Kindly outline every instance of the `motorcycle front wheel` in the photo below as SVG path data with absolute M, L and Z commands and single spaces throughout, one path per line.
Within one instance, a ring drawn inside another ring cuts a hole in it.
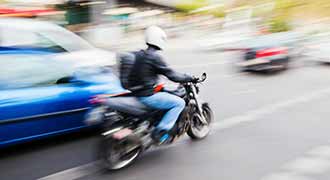
M 203 124 L 201 120 L 201 118 L 202 118 L 200 114 L 196 113 L 191 117 L 191 123 L 189 128 L 187 132 L 188 136 L 192 139 L 196 140 L 205 138 L 209 133 L 211 129 L 211 124 L 213 120 L 213 116 L 214 117 L 212 109 L 210 108 L 208 104 L 203 104 L 202 107 L 203 115 L 205 119 L 208 123 L 207 124 Z
M 129 140 L 125 142 L 126 141 L 121 141 L 115 140 L 111 138 L 104 138 L 103 140 L 102 138 L 99 148 L 99 157 L 102 163 L 103 167 L 109 170 L 118 170 L 126 167 L 130 165 L 138 158 L 141 153 L 141 147 L 130 144 Z

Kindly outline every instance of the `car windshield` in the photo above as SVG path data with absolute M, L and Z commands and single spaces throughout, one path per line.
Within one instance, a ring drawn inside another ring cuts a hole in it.
M 52 60 L 47 62 L 43 57 L 30 56 L 24 55 L 2 55 L 0 58 L 0 66 L 3 68 L 0 72 L 0 90 L 3 89 L 22 88 L 27 87 L 42 86 L 54 84 L 60 79 L 72 75 L 73 69 L 61 63 Z
M 61 47 L 67 51 L 77 51 L 82 50 L 93 49 L 95 48 L 91 45 L 85 40 L 81 38 L 75 34 L 71 32 L 62 30 L 52 30 L 50 31 L 46 31 L 40 32 L 40 35 L 56 44 Z

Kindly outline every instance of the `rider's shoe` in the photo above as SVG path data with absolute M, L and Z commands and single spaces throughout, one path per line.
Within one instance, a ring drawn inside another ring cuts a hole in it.
M 165 144 L 165 143 L 170 141 L 171 137 L 169 133 L 167 131 L 163 130 L 159 131 L 160 130 L 154 130 L 152 133 L 152 138 L 156 144 L 160 145 Z

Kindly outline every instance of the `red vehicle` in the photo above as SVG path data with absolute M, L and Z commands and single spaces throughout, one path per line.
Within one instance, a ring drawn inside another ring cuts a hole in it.
M 248 40 L 242 42 L 237 45 L 239 51 L 243 53 L 243 60 L 236 64 L 243 70 L 252 71 L 270 71 L 287 69 L 291 60 L 295 57 L 295 53 L 297 52 L 297 48 L 299 48 L 299 43 L 302 38 L 301 34 L 293 32 L 283 32 L 281 33 L 277 33 L 265 35 L 258 36 L 252 39 Z
M 246 50 L 244 56 L 244 61 L 238 63 L 239 68 L 240 67 L 244 69 L 242 70 L 261 71 L 274 70 L 287 69 L 289 64 L 289 61 L 288 48 L 284 47 L 278 47 L 268 48 L 264 47 L 266 48 L 262 48 L 248 49 Z
M 34 17 L 42 15 L 51 14 L 58 12 L 54 9 L 50 8 L 34 7 L 24 8 L 4 7 L 0 7 L 0 17 Z

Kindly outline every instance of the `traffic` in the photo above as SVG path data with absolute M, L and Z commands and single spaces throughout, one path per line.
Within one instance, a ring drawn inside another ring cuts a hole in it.
M 0 3 L 0 101 L 0 179 L 75 180 L 132 179 L 180 179 L 184 180 L 213 179 L 300 180 L 329 179 L 330 163 L 328 109 L 330 99 L 330 75 L 328 51 L 329 38 L 328 15 L 324 9 L 328 3 L 321 1 L 317 6 L 314 2 L 282 1 L 239 2 L 201 0 L 191 1 L 95 1 L 91 0 L 47 1 L 34 1 L 7 0 Z

